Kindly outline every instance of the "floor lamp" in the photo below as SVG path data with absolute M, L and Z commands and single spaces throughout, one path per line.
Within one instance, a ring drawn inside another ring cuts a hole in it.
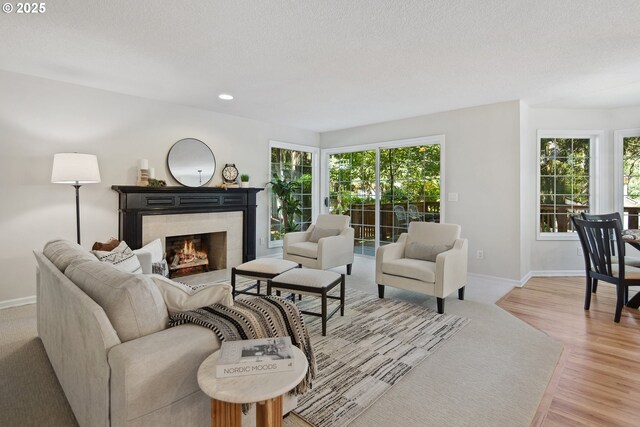
M 100 174 L 96 155 L 91 154 L 71 153 L 59 153 L 54 155 L 53 166 L 51 180 L 52 183 L 65 184 L 70 184 L 75 188 L 76 198 L 77 243 L 80 244 L 80 222 L 79 199 L 79 189 L 83 184 L 96 183 L 101 182 Z

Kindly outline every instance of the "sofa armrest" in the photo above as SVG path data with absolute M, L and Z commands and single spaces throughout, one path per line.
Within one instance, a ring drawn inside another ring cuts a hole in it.
M 379 282 L 378 277 L 382 272 L 382 263 L 389 261 L 396 259 L 404 258 L 404 251 L 406 243 L 407 237 L 407 233 L 402 233 L 397 241 L 394 243 L 378 247 L 376 254 L 376 281 Z
M 130 421 L 171 404 L 192 394 L 200 391 L 197 381 L 197 371 L 203 360 L 220 347 L 220 342 L 213 331 L 196 325 L 188 324 L 166 329 L 116 346 L 109 351 L 108 359 L 111 370 L 111 421 L 113 426 L 121 426 Z
M 137 249 L 133 251 L 137 257 L 141 265 L 143 275 L 144 274 L 152 274 L 152 255 L 149 251 L 142 249 Z
M 453 246 L 450 250 L 440 253 L 436 258 L 436 271 L 435 296 L 443 298 L 452 292 L 466 285 L 467 281 L 468 245 L 467 239 L 456 239 Z
M 340 235 L 336 236 L 325 237 L 318 240 L 318 262 L 321 269 L 331 268 L 337 266 L 349 264 L 353 264 L 354 254 L 354 228 L 348 227 L 342 231 Z

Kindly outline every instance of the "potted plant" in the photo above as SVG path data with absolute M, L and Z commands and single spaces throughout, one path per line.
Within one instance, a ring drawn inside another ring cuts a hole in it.
M 283 229 L 284 233 L 295 231 L 299 231 L 299 226 L 295 221 L 295 215 L 301 215 L 300 200 L 294 197 L 295 190 L 299 188 L 300 184 L 299 180 L 289 180 L 281 178 L 276 174 L 274 174 L 272 179 L 269 183 L 272 187 L 273 192 L 281 203 L 277 211 L 282 213 L 283 225 Z
M 246 188 L 249 187 L 249 182 L 250 176 L 247 174 L 241 174 L 240 176 L 241 186 L 242 188 Z

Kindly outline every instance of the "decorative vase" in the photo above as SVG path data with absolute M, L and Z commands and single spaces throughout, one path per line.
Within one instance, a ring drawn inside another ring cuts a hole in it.
M 246 182 L 242 181 L 241 184 L 241 188 L 247 188 L 249 187 L 249 183 L 248 181 Z

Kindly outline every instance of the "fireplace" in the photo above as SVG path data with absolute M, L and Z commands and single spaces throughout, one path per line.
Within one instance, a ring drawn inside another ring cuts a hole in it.
M 215 270 L 225 269 L 227 262 L 227 232 L 214 232 L 212 233 L 207 233 L 173 236 L 167 236 L 165 239 L 165 250 L 171 278 L 200 273 Z
M 209 187 L 160 187 L 112 186 L 119 196 L 119 238 L 126 241 L 133 250 L 157 238 L 164 242 L 166 251 L 166 236 L 184 236 L 225 232 L 226 250 L 215 251 L 214 259 L 225 254 L 224 267 L 211 266 L 212 253 L 208 250 L 209 268 L 230 268 L 256 258 L 256 195 L 263 188 L 241 188 L 225 189 Z

